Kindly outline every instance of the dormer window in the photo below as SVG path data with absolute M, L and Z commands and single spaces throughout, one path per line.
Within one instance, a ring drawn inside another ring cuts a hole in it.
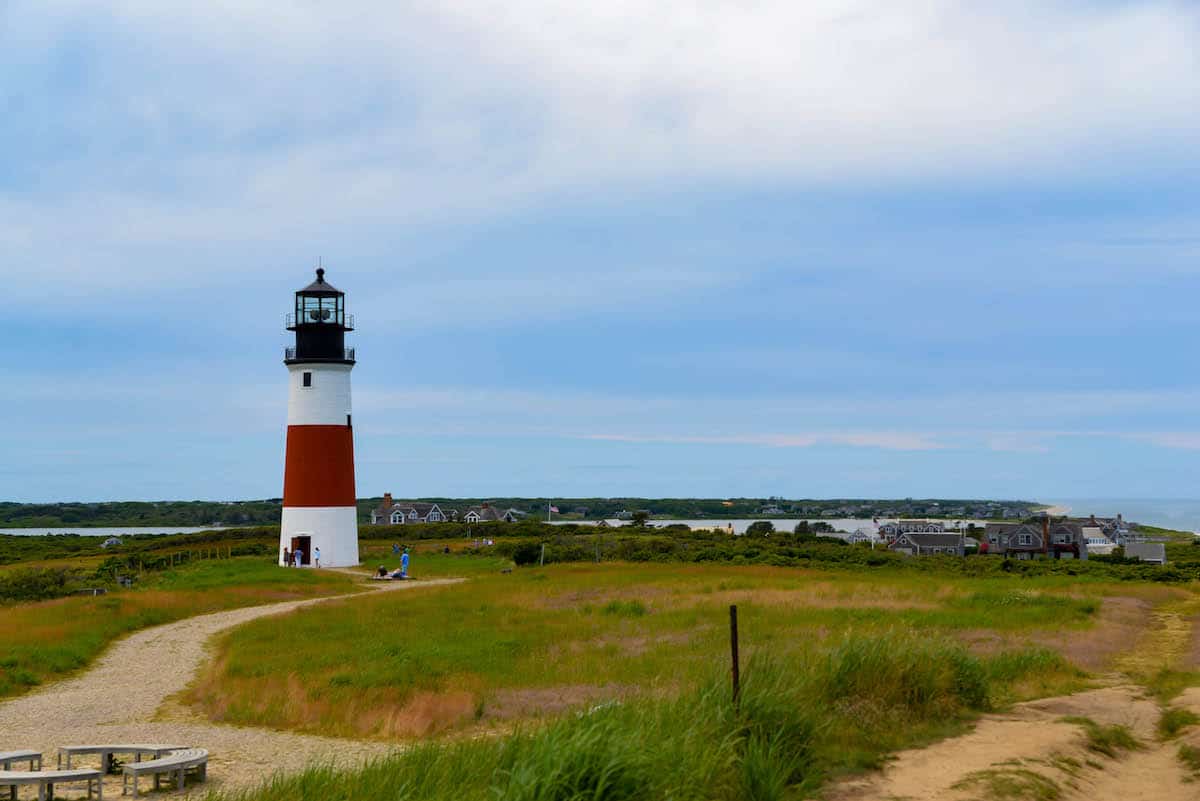
M 403 522 L 403 517 L 400 512 L 396 512 L 391 515 L 391 524 L 399 524 Z

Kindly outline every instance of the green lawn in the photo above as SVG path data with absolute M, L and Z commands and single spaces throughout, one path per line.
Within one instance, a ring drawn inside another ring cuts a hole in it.
M 355 591 L 354 578 L 339 573 L 282 569 L 259 557 L 196 562 L 157 574 L 147 574 L 143 586 L 96 597 L 75 596 L 47 601 L 0 606 L 0 631 L 4 631 L 4 646 L 0 654 L 0 697 L 15 695 L 47 681 L 62 678 L 86 666 L 116 638 L 142 628 L 208 612 L 286 600 Z

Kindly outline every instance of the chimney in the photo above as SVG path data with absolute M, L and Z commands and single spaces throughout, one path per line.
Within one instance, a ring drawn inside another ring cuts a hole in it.
M 385 492 L 383 498 L 383 506 L 387 508 L 391 508 L 394 504 L 392 496 L 390 492 Z
M 1096 518 L 1094 514 L 1090 514 L 1090 522 L 1093 527 L 1097 525 L 1097 523 Z
M 490 505 L 491 504 L 487 501 L 483 501 L 481 504 L 481 508 L 484 509 L 488 509 Z
M 1043 517 L 1043 544 L 1042 549 L 1043 553 L 1048 553 L 1049 549 L 1049 534 L 1050 530 L 1049 521 L 1049 516 Z

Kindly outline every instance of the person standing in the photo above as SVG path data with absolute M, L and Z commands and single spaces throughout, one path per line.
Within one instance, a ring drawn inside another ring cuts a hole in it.
M 298 548 L 294 552 L 293 556 L 295 565 L 297 567 L 303 567 L 303 559 L 304 551 Z
M 313 555 L 316 569 L 320 567 L 321 552 L 319 546 L 314 548 Z
M 401 559 L 401 571 L 400 569 L 401 578 L 407 578 L 409 563 L 409 552 L 407 547 L 405 547 Z
M 290 567 L 292 563 L 291 561 L 292 557 L 291 551 L 286 546 L 283 551 L 283 565 Z

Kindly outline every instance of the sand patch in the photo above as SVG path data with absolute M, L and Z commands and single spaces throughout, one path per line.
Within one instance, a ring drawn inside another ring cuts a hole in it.
M 1017 705 L 1009 714 L 984 716 L 970 733 L 925 748 L 900 752 L 881 773 L 840 782 L 825 795 L 834 801 L 959 801 L 990 797 L 986 777 L 992 775 L 1015 777 L 1057 788 L 1058 798 L 1098 801 L 1133 801 L 1140 798 L 1173 801 L 1196 798 L 1174 756 L 1175 742 L 1160 746 L 1151 739 L 1159 711 L 1157 705 L 1143 696 L 1140 689 L 1123 685 Z M 1062 721 L 1065 716 L 1085 716 L 1102 725 L 1125 725 L 1146 745 L 1145 749 L 1110 758 L 1089 750 L 1081 726 Z

